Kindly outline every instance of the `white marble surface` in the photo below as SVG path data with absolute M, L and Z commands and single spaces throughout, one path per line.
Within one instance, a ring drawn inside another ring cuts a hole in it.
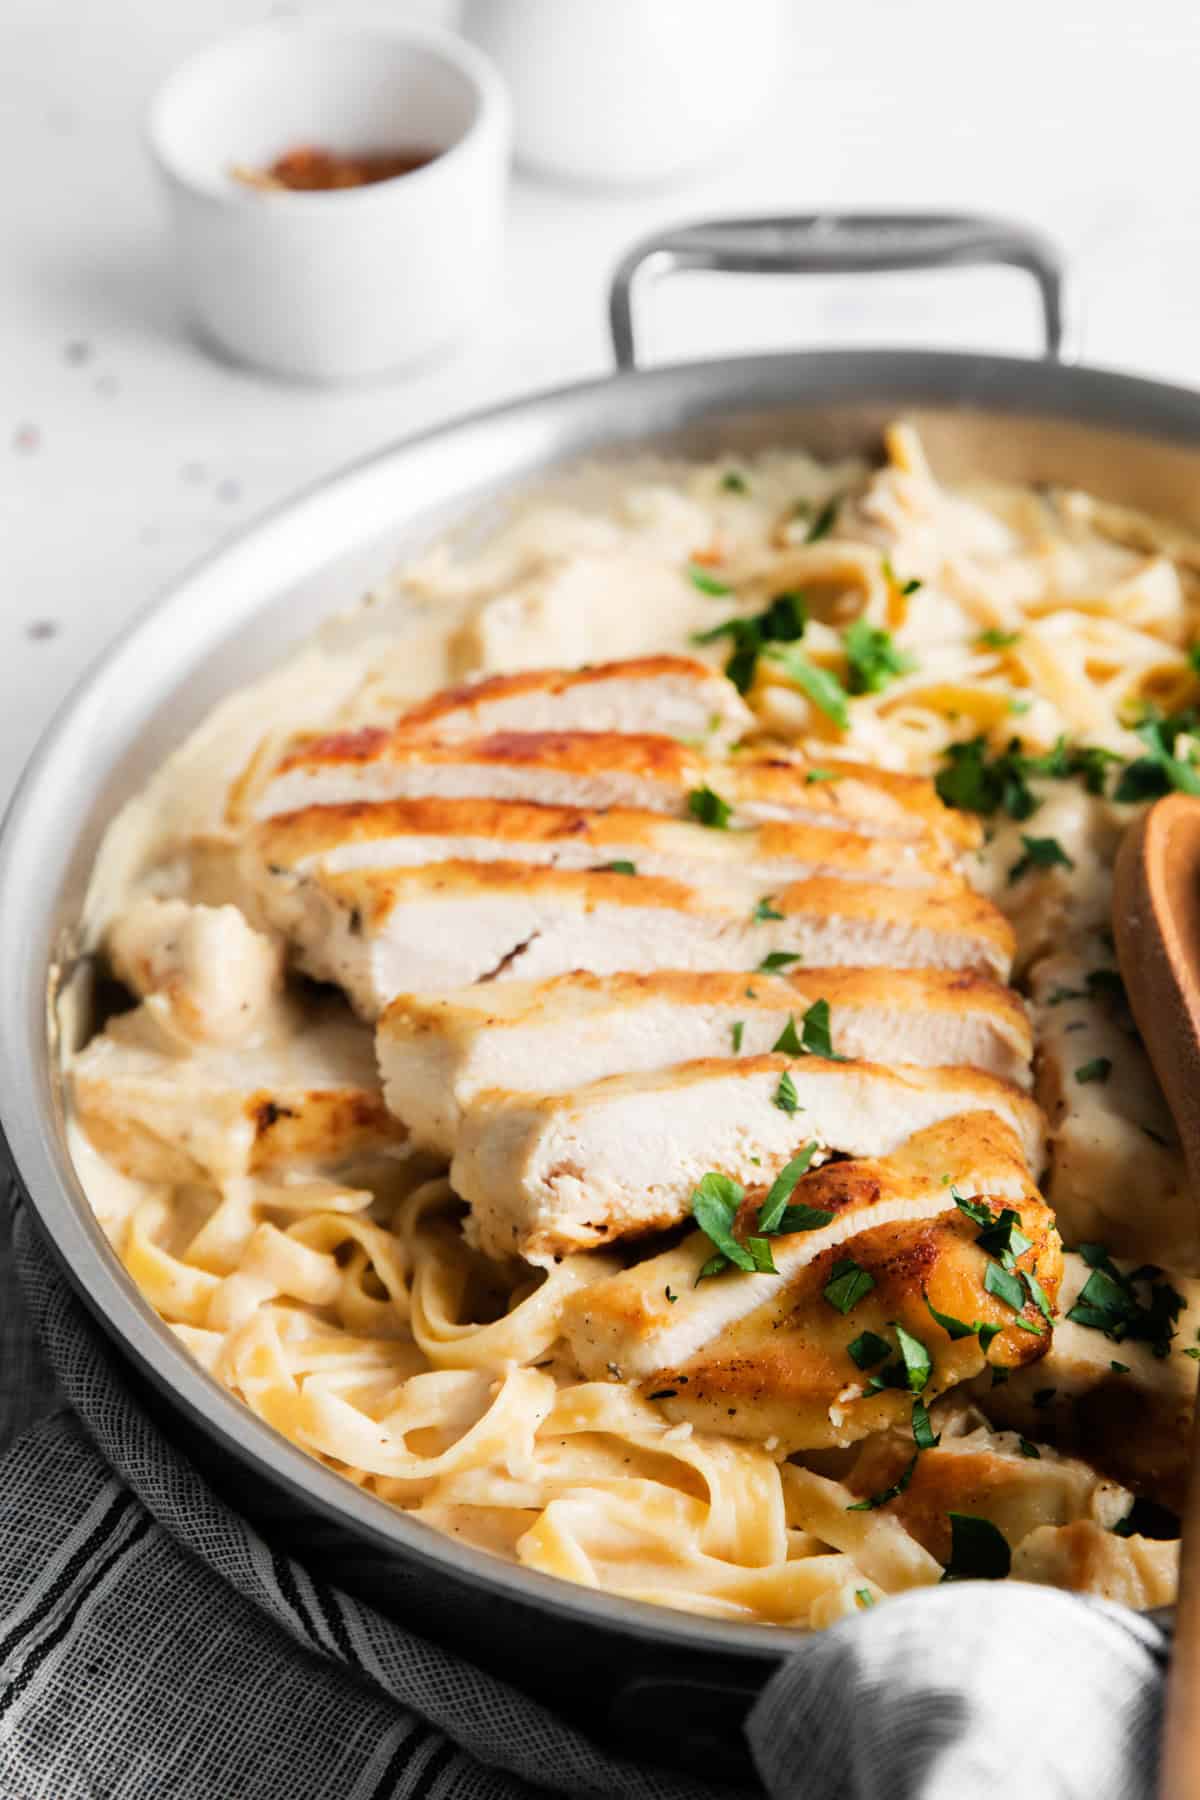
M 623 247 L 659 223 L 702 214 L 841 206 L 979 207 L 1022 215 L 1055 234 L 1072 255 L 1085 296 L 1087 359 L 1200 385 L 1198 200 L 1194 132 L 1200 15 L 1187 1 L 1019 0 L 988 10 L 956 0 L 863 0 L 833 8 L 792 4 L 776 93 L 754 132 L 717 167 L 685 187 L 651 193 L 583 192 L 518 178 L 511 196 L 506 276 L 484 328 L 454 360 L 409 379 L 339 392 L 288 387 L 218 364 L 192 343 L 178 322 L 155 197 L 138 138 L 141 108 L 156 79 L 193 45 L 268 12 L 266 0 L 3 0 L 0 9 L 0 679 L 0 797 L 70 684 L 113 633 L 192 561 L 291 490 L 390 439 L 506 396 L 603 371 L 609 360 L 603 312 L 608 272 Z M 1018 275 L 966 274 L 806 286 L 694 278 L 663 290 L 651 322 L 654 353 L 672 357 L 769 344 L 918 342 L 1023 349 L 1034 344 L 1034 309 Z M 452 19 L 451 0 L 392 0 L 392 11 Z

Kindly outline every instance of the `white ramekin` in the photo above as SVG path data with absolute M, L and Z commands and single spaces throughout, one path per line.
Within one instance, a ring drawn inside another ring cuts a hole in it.
M 446 32 L 384 23 L 340 24 L 327 18 L 288 17 L 261 25 L 201 51 L 173 72 L 150 103 L 147 140 L 167 192 L 176 269 L 185 306 L 200 334 L 237 359 L 289 376 L 321 381 L 361 378 L 421 360 L 454 343 L 494 295 L 501 249 L 511 130 L 507 91 L 484 56 Z M 264 167 L 297 143 L 351 152 L 426 146 L 442 153 L 408 176 L 334 193 L 263 192 L 235 180 L 234 166 Z

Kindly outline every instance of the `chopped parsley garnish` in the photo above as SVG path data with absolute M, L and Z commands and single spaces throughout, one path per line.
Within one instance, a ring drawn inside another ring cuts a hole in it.
M 745 477 L 739 472 L 735 470 L 730 470 L 725 472 L 721 478 L 720 487 L 722 491 L 743 495 L 750 491 Z
M 977 1331 L 981 1348 L 985 1356 L 996 1336 L 1001 1334 L 1003 1327 L 998 1324 L 989 1322 L 978 1324 Z
M 1200 1360 L 1200 1346 L 1186 1346 L 1182 1353 L 1186 1356 L 1194 1360 Z
M 923 582 L 918 578 L 901 579 L 896 573 L 889 559 L 885 556 L 881 560 L 881 569 L 884 576 L 890 585 L 894 589 L 903 597 L 907 598 L 917 591 L 923 586 Z
M 677 1303 L 678 1295 L 673 1292 L 668 1284 L 664 1289 L 664 1295 L 669 1304 L 673 1304 Z
M 1130 1366 L 1115 1360 L 1110 1361 L 1110 1368 L 1114 1373 L 1121 1374 L 1126 1374 L 1130 1372 Z M 1188 1352 L 1190 1355 L 1194 1352 Z
M 806 772 L 805 779 L 806 785 L 838 780 L 840 776 L 838 772 L 816 767 L 810 769 Z
M 830 1007 L 827 999 L 819 998 L 804 1013 L 802 1021 L 803 1030 L 802 1046 L 803 1052 L 829 1060 L 846 1060 L 833 1049 L 830 1026 Z
M 847 1345 L 849 1355 L 859 1369 L 866 1370 L 874 1367 L 891 1354 L 891 1347 L 887 1340 L 867 1329 Z
M 765 956 L 756 968 L 756 973 L 775 973 L 786 969 L 796 962 L 804 961 L 802 954 L 782 951 L 772 951 Z
M 835 674 L 814 664 L 803 652 L 795 649 L 769 651 L 771 658 L 818 709 L 825 713 L 840 730 L 847 730 L 849 723 L 846 690 Z
M 827 999 L 818 999 L 802 1014 L 802 1033 L 798 1033 L 794 1015 L 790 1015 L 786 1024 L 772 1048 L 773 1053 L 783 1053 L 795 1056 L 812 1055 L 827 1060 L 846 1060 L 833 1049 L 830 1028 L 830 1008 Z
M 775 1268 L 770 1246 L 763 1236 L 750 1236 L 743 1243 L 733 1234 L 733 1226 L 744 1197 L 744 1191 L 739 1183 L 718 1172 L 708 1172 L 691 1194 L 691 1211 L 696 1224 L 714 1246 L 716 1252 L 701 1268 L 697 1281 L 716 1274 L 731 1264 L 748 1273 L 758 1272 L 773 1273 Z
M 851 1258 L 837 1260 L 830 1273 L 830 1279 L 823 1291 L 825 1299 L 838 1311 L 844 1315 L 848 1314 L 876 1285 L 874 1277 Z
M 943 1582 L 961 1579 L 1002 1579 L 1009 1575 L 1011 1567 L 1011 1550 L 1004 1536 L 991 1521 L 974 1515 L 950 1512 L 948 1516 L 951 1529 L 951 1554 L 942 1576 Z
M 1127 1339 L 1147 1342 L 1156 1358 L 1167 1357 L 1176 1328 L 1176 1321 L 1185 1304 L 1182 1296 L 1167 1283 L 1155 1280 L 1158 1270 L 1140 1269 L 1124 1276 L 1101 1244 L 1080 1244 L 1079 1251 L 1091 1271 L 1074 1305 L 1066 1315 L 1070 1322 L 1101 1331 L 1115 1343 Z M 1136 1292 L 1137 1285 L 1149 1286 L 1149 1299 L 1144 1304 Z
M 618 859 L 607 864 L 601 865 L 601 871 L 618 873 L 632 876 L 637 874 L 636 864 L 630 860 Z
M 985 1290 L 1019 1313 L 1023 1311 L 1025 1304 L 1025 1290 L 1019 1276 L 1003 1269 L 1000 1264 L 989 1260 L 985 1273 L 984 1284 Z
M 847 1507 L 847 1511 L 867 1511 L 879 1508 L 897 1497 L 906 1490 L 912 1478 L 920 1452 L 917 1450 L 895 1483 L 879 1493 Z
M 1008 879 L 1011 886 L 1032 869 L 1047 869 L 1059 865 L 1071 871 L 1076 865 L 1056 838 L 1050 837 L 1041 838 L 1022 834 L 1021 839 L 1025 854 L 1011 868 Z
M 1106 1082 L 1112 1068 L 1111 1058 L 1098 1057 L 1079 1067 L 1074 1072 L 1076 1082 L 1082 1085 Z
M 952 1195 L 958 1208 L 973 1222 L 983 1226 L 974 1241 L 990 1256 L 997 1258 L 1005 1270 L 1012 1270 L 1017 1258 L 1032 1247 L 1031 1240 L 1022 1232 L 1020 1216 L 1012 1208 L 1005 1207 L 999 1215 L 992 1215 L 989 1209 L 977 1202 L 965 1201 L 952 1189 Z
M 826 536 L 835 524 L 840 504 L 840 497 L 836 496 L 831 498 L 819 512 L 810 526 L 805 539 L 806 544 L 816 543 Z
M 716 829 L 727 829 L 732 810 L 731 806 L 707 785 L 688 792 L 687 799 L 689 812 L 701 825 Z
M 1034 1274 L 1027 1271 L 1022 1273 L 1021 1278 L 1029 1294 L 1043 1317 L 1048 1323 L 1052 1323 L 1054 1314 L 1048 1298 L 1044 1290 Z
M 1041 803 L 1028 783 L 1031 776 L 1063 780 L 1079 777 L 1090 794 L 1104 795 L 1108 768 L 1121 760 L 1118 754 L 1095 746 L 1068 747 L 1065 738 L 1060 738 L 1051 751 L 1038 756 L 1024 753 L 1017 738 L 1011 739 L 1006 749 L 990 756 L 986 739 L 982 736 L 947 747 L 945 765 L 936 778 L 936 789 L 946 805 L 988 816 L 1002 810 L 1018 822 L 1029 818 Z
M 1183 760 L 1174 754 L 1178 736 L 1194 734 L 1200 721 L 1191 710 L 1171 715 L 1148 714 L 1135 729 L 1148 754 L 1127 765 L 1120 776 L 1112 796 L 1115 801 L 1133 803 L 1160 796 L 1172 790 L 1192 794 L 1200 794 L 1200 775 L 1193 758 Z
M 782 1111 L 790 1115 L 799 1110 L 798 1096 L 790 1073 L 786 1071 L 781 1076 L 776 1090 L 772 1098 L 773 1104 Z
M 848 664 L 847 688 L 850 694 L 855 695 L 881 691 L 894 679 L 913 670 L 916 665 L 914 659 L 897 648 L 890 632 L 872 626 L 859 617 L 842 634 Z
M 1021 635 L 1019 631 L 1007 631 L 995 628 L 990 628 L 980 634 L 976 641 L 979 647 L 997 650 L 1009 649 L 1018 642 Z
M 715 626 L 693 635 L 693 642 L 703 645 L 728 637 L 733 647 L 725 668 L 726 675 L 743 694 L 753 685 L 760 654 L 769 643 L 793 643 L 804 635 L 807 623 L 807 608 L 802 594 L 786 592 L 775 597 L 760 614 L 745 616 L 734 616 Z
M 745 1197 L 743 1187 L 730 1177 L 713 1170 L 705 1175 L 691 1194 L 692 1219 L 714 1247 L 715 1254 L 701 1267 L 697 1281 L 717 1274 L 732 1265 L 747 1273 L 776 1273 L 768 1237 L 817 1229 L 831 1222 L 834 1213 L 804 1205 L 789 1206 L 787 1202 L 801 1176 L 806 1172 L 818 1147 L 815 1140 L 807 1144 L 777 1175 L 760 1209 L 756 1233 L 740 1241 L 733 1229 Z M 665 1290 L 668 1300 L 674 1299 L 669 1288 Z
M 732 1048 L 735 1055 L 740 1053 L 742 1046 L 745 1024 L 745 1020 L 736 1020 L 731 1026 L 731 1036 Z
M 935 1322 L 945 1331 L 952 1340 L 958 1340 L 975 1334 L 978 1327 L 948 1314 L 942 1312 L 935 1308 L 926 1293 L 924 1297 L 926 1306 Z
M 702 593 L 710 597 L 727 597 L 732 591 L 730 585 L 719 577 L 714 575 L 705 568 L 695 563 L 689 563 L 687 567 L 687 574 L 693 585 Z
M 933 1431 L 927 1409 L 922 1401 L 918 1398 L 913 1401 L 912 1420 L 912 1433 L 919 1450 L 927 1450 L 935 1448 L 940 1441 L 941 1434 Z
M 780 1235 L 800 1230 L 811 1230 L 830 1223 L 834 1216 L 832 1212 L 806 1206 L 788 1207 L 788 1202 L 800 1178 L 807 1172 L 818 1147 L 814 1139 L 806 1144 L 778 1173 L 764 1200 L 758 1219 L 758 1231 L 763 1235 Z
M 855 1590 L 855 1598 L 856 1604 L 860 1610 L 870 1610 L 875 1604 L 875 1598 L 870 1589 L 863 1587 Z
M 763 922 L 783 919 L 785 915 L 774 907 L 772 903 L 774 896 L 766 895 L 758 900 L 752 914 L 753 922 Z
M 1028 1459 L 1040 1460 L 1041 1454 L 1039 1447 L 1023 1436 L 1018 1436 L 1018 1446 L 1021 1456 Z
M 932 1368 L 931 1358 L 924 1344 L 898 1323 L 893 1322 L 909 1389 L 915 1393 L 920 1393 L 928 1383 Z

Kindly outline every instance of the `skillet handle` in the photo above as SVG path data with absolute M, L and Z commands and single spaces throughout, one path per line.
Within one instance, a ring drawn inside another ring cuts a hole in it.
M 1046 359 L 1071 362 L 1075 354 L 1073 317 L 1069 307 L 1066 263 L 1055 245 L 1037 230 L 1003 219 L 971 214 L 828 214 L 707 220 L 661 231 L 633 246 L 615 270 L 610 287 L 610 327 L 617 367 L 627 371 L 638 367 L 634 322 L 634 303 L 649 280 L 682 270 L 786 274 L 867 273 L 980 265 L 1007 265 L 1025 270 L 1038 285 L 1043 317 Z

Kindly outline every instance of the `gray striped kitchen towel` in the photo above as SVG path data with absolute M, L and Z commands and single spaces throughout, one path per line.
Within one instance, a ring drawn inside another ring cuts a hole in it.
M 210 1491 L 126 1388 L 100 1333 L 56 1273 L 21 1204 L 0 1206 L 0 1800 L 533 1800 L 534 1795 L 615 1796 L 637 1800 L 729 1800 L 753 1791 L 788 1800 L 966 1800 L 1017 1790 L 1029 1800 L 1141 1800 L 1153 1793 L 1165 1637 L 1158 1626 L 1114 1607 L 1032 1588 L 971 1582 L 900 1598 L 805 1642 L 763 1692 L 747 1728 L 761 1787 L 732 1789 L 618 1759 L 521 1693 L 362 1604 L 268 1544 Z

